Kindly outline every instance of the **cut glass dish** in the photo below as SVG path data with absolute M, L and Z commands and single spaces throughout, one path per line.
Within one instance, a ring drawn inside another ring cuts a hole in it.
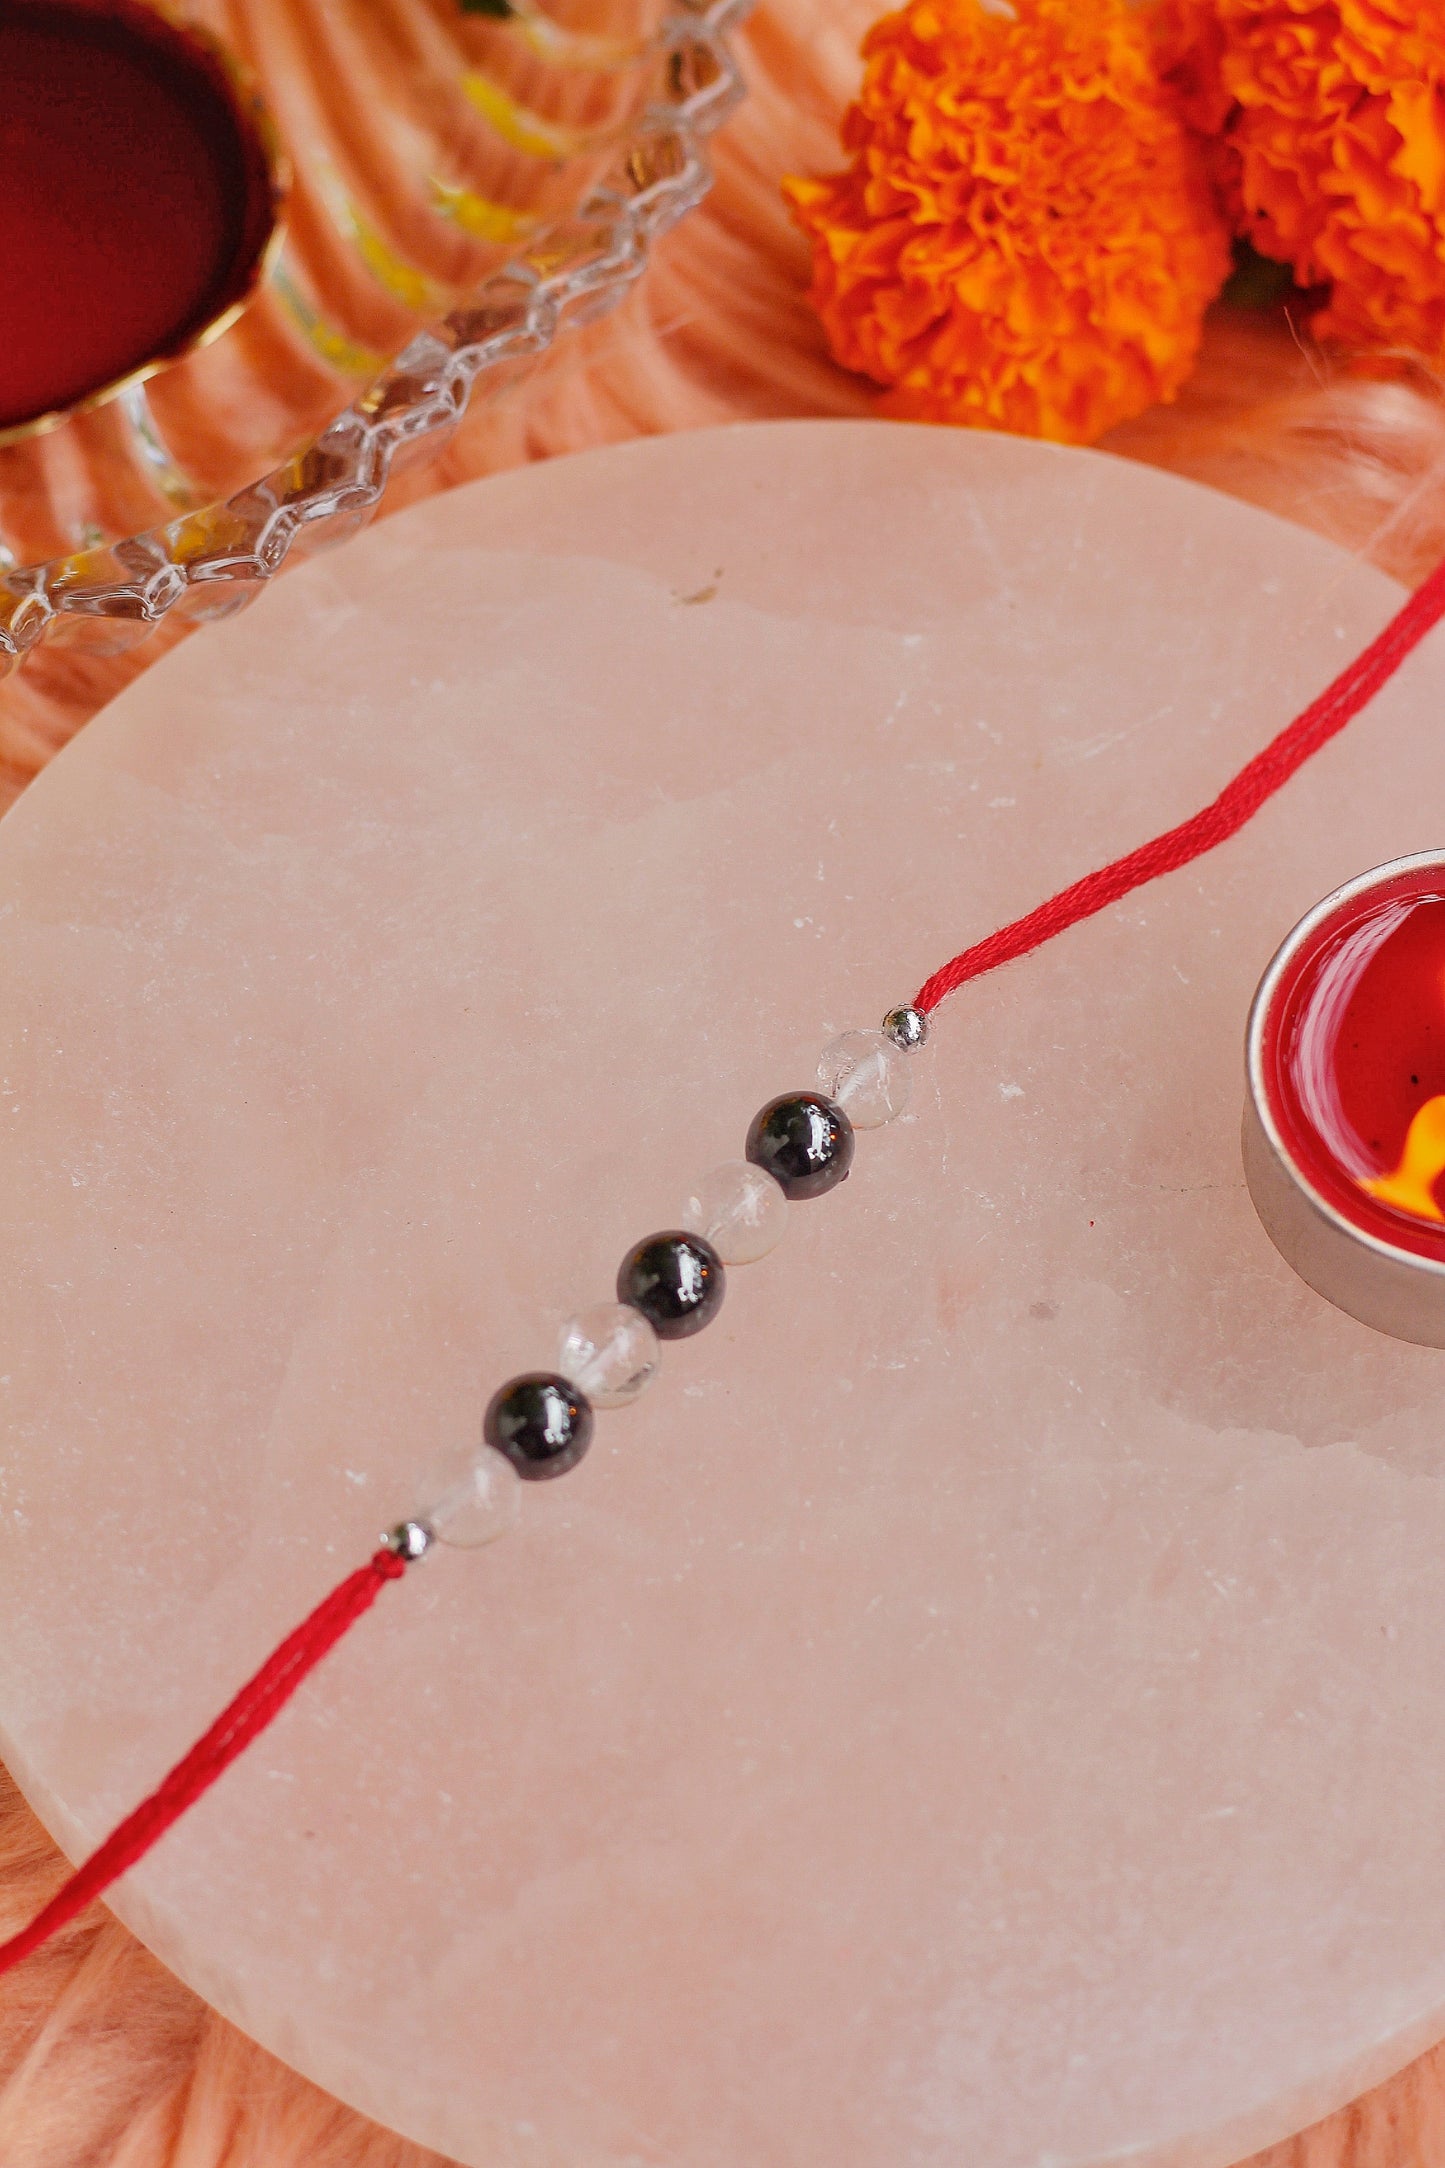
M 187 350 L 44 425 L 0 434 L 0 677 L 46 639 L 114 654 L 166 618 L 208 621 L 242 608 L 288 561 L 347 538 L 374 515 L 393 473 L 440 450 L 477 392 L 511 386 L 563 330 L 610 310 L 645 269 L 653 241 L 700 201 L 710 182 L 705 141 L 742 92 L 728 37 L 750 0 L 563 0 L 544 13 L 530 0 L 184 0 L 164 12 L 223 43 L 265 112 L 284 200 L 276 235 L 245 304 Z

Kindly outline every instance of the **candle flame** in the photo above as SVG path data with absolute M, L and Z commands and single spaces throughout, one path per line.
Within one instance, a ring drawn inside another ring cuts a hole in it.
M 1413 1216 L 1436 1222 L 1445 1222 L 1445 1215 L 1433 1197 L 1434 1185 L 1445 1172 L 1445 1095 L 1436 1095 L 1422 1105 L 1411 1120 L 1398 1167 L 1393 1173 L 1360 1182 L 1360 1187 L 1384 1203 Z

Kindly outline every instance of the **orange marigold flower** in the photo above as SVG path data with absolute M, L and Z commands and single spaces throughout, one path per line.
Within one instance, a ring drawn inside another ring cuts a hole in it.
M 1207 170 L 1232 231 L 1243 234 L 1248 228 L 1240 190 L 1239 159 L 1228 130 L 1236 109 L 1222 79 L 1225 39 L 1216 0 L 1157 0 L 1150 17 L 1158 71 L 1187 128 L 1197 137 Z
M 1126 0 L 913 0 L 867 33 L 863 87 L 842 126 L 849 167 L 838 175 L 784 183 L 795 217 L 814 242 L 813 298 L 837 360 L 893 388 L 889 412 L 1083 442 L 1177 390 L 1194 363 L 1205 308 L 1228 272 L 1228 243 L 1196 149 L 1157 76 L 1148 30 Z
M 1221 131 L 1212 164 L 1237 227 L 1261 253 L 1289 264 L 1301 285 L 1329 287 L 1329 300 L 1315 327 L 1350 343 L 1403 345 L 1438 359 L 1445 351 L 1445 0 L 1165 0 L 1157 19 L 1162 65 L 1192 126 Z

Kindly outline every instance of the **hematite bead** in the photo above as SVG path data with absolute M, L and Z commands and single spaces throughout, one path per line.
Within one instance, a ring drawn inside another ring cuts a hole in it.
M 617 1300 L 637 1309 L 648 1319 L 659 1338 L 667 1340 L 689 1337 L 711 1322 L 723 1302 L 726 1270 L 714 1247 L 701 1236 L 679 1231 L 669 1231 L 648 1237 L 630 1252 L 620 1267 L 617 1280 Z
M 763 1107 L 748 1130 L 745 1156 L 773 1176 L 791 1202 L 822 1196 L 848 1177 L 855 1146 L 854 1128 L 841 1107 L 819 1092 L 797 1092 L 779 1096 Z
M 593 1412 L 585 1396 L 560 1374 L 536 1372 L 513 1378 L 495 1394 L 484 1416 L 485 1442 L 503 1454 L 525 1480 L 539 1480 L 561 1475 L 578 1464 L 592 1440 Z

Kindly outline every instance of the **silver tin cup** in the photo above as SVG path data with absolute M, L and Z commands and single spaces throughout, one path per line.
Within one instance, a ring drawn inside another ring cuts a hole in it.
M 1298 961 L 1314 949 L 1323 930 L 1358 904 L 1367 906 L 1395 884 L 1438 874 L 1440 898 L 1445 899 L 1445 852 L 1427 852 L 1391 861 L 1357 877 L 1322 900 L 1286 937 L 1263 975 L 1251 1005 L 1246 1038 L 1246 1085 L 1242 1143 L 1245 1177 L 1256 1211 L 1275 1246 L 1300 1277 L 1328 1301 L 1368 1326 L 1404 1341 L 1445 1348 L 1445 1255 L 1425 1255 L 1406 1240 L 1392 1241 L 1376 1213 L 1374 1228 L 1358 1224 L 1333 1200 L 1322 1193 L 1296 1156 L 1280 1122 L 1269 1086 L 1270 1055 L 1279 1004 L 1294 980 Z

